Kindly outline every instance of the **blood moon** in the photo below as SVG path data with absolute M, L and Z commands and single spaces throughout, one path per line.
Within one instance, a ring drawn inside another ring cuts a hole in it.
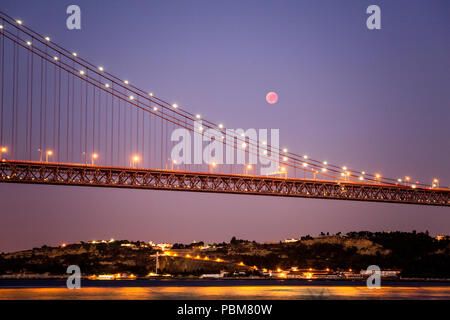
M 268 94 L 267 92 L 266 99 L 267 103 L 271 104 L 275 104 L 278 100 L 278 96 L 277 93 L 273 92 L 269 92 Z

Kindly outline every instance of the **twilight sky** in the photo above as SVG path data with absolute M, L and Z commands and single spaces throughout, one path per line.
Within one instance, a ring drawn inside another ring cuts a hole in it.
M 281 144 L 298 153 L 394 178 L 409 175 L 427 184 L 437 176 L 446 187 L 450 186 L 450 4 L 449 0 L 347 1 L 268 1 L 200 0 L 61 1 L 1 0 L 0 9 L 42 33 L 50 35 L 57 43 L 145 89 L 217 123 L 222 122 L 232 128 L 279 128 Z M 256 241 L 276 241 L 289 237 L 326 232 L 401 230 L 429 231 L 433 234 L 450 234 L 450 209 L 446 208 L 324 200 L 288 199 L 271 197 L 112 189 L 0 184 L 0 252 L 71 242 L 114 238 L 135 240 L 176 242 L 207 241 L 227 241 L 233 236 Z M 82 29 L 74 32 L 66 28 L 66 7 L 75 3 L 81 7 Z M 367 30 L 365 9 L 373 3 L 381 7 L 381 30 Z M 273 106 L 264 101 L 269 90 L 277 92 L 280 99 Z

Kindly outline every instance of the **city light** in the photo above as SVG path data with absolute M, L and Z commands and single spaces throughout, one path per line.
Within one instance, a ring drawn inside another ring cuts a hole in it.
M 304 159 L 308 159 L 308 156 L 306 155 L 303 156 Z
M 124 80 L 124 82 L 127 86 L 129 83 L 129 81 L 128 80 Z
M 176 108 L 174 109 L 178 108 L 178 105 L 176 104 L 171 105 L 174 107 L 172 108 Z
M 23 22 L 20 20 L 16 20 L 16 22 L 20 25 L 22 25 Z
M 0 29 L 3 29 L 3 25 L 0 25 Z
M 324 161 L 323 164 L 326 165 L 328 164 L 327 161 Z
M 53 59 L 56 61 L 58 61 L 58 57 L 56 56 L 55 55 Z
M 99 65 L 98 70 L 103 72 L 104 70 L 104 69 L 101 65 L 100 67 Z
M 201 119 L 201 115 L 199 114 L 197 114 L 196 117 L 197 119 Z
M 108 88 L 111 86 L 107 83 L 105 83 L 105 87 Z
M 82 70 L 81 69 L 79 73 L 82 75 L 86 74 L 84 73 L 86 72 Z
M 218 127 L 221 129 L 224 127 L 223 124 L 219 124 Z
M 30 46 L 33 44 L 29 41 L 26 41 L 26 43 L 29 47 Z
M 153 96 L 153 93 L 151 92 L 150 91 L 149 96 Z
M 134 100 L 134 96 L 130 95 L 129 98 L 130 100 Z
M 50 37 L 46 36 L 45 39 L 46 41 L 50 41 L 51 40 Z
M 156 107 L 153 108 L 154 111 L 158 111 L 158 108 Z
M 288 150 L 289 149 L 285 148 L 283 150 L 284 153 L 288 152 Z
M 75 57 L 77 57 L 77 53 L 75 52 L 74 52 L 71 54 Z

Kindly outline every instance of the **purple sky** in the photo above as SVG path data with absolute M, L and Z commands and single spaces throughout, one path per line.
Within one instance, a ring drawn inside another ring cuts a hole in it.
M 176 102 L 214 122 L 222 122 L 232 128 L 279 128 L 281 144 L 296 152 L 353 168 L 381 173 L 388 177 L 411 176 L 427 184 L 436 176 L 446 185 L 450 186 L 450 19 L 449 1 L 253 1 L 44 1 L 2 0 L 0 9 L 47 35 L 66 48 L 77 52 L 92 62 L 106 67 L 113 73 L 172 102 Z M 232 236 L 259 241 L 272 241 L 307 234 L 359 230 L 428 230 L 433 234 L 450 233 L 450 209 L 444 208 L 322 200 L 294 199 L 151 191 L 0 184 L 0 252 L 25 249 L 46 244 L 110 238 L 175 242 L 206 241 L 228 241 Z M 66 6 L 77 3 L 82 9 L 82 31 L 70 31 L 65 27 Z M 366 7 L 378 3 L 382 12 L 382 30 L 371 31 L 366 28 Z M 279 102 L 271 106 L 264 101 L 268 91 L 278 92 Z

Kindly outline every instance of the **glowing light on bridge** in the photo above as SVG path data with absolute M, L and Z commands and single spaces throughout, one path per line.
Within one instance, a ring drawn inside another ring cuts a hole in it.
M 16 20 L 16 22 L 20 25 L 22 25 L 23 22 L 20 20 Z
M 50 37 L 46 36 L 45 39 L 47 41 L 51 41 Z
M 31 41 L 26 41 L 26 43 L 29 47 L 30 46 L 32 45 Z
M 128 80 L 124 80 L 124 84 L 128 85 L 129 83 L 129 81 Z
M 102 72 L 104 71 L 104 68 L 101 66 L 100 67 L 99 65 L 98 70 Z
M 177 107 L 178 109 L 178 105 L 177 104 L 173 104 L 172 107 L 176 109 Z
M 98 157 L 98 154 L 97 153 L 93 153 L 91 158 L 92 160 L 92 164 L 93 166 L 95 161 Z
M 105 87 L 108 88 L 111 86 L 107 83 L 105 83 Z
M 77 53 L 75 52 L 74 52 L 71 54 L 75 57 L 77 57 Z
M 53 151 L 52 150 L 48 150 L 46 153 L 46 162 L 48 162 L 48 157 L 53 155 Z
M 199 114 L 197 114 L 196 117 L 197 119 L 201 119 L 201 115 Z
M 131 157 L 133 158 L 131 159 L 132 161 L 130 166 L 134 168 L 135 168 L 137 164 L 140 160 L 140 159 L 139 155 L 135 155 Z

